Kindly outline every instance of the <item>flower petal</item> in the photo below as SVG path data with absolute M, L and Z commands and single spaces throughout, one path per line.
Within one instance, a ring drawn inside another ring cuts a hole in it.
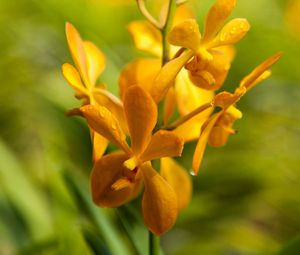
M 183 140 L 173 133 L 174 132 L 169 131 L 161 130 L 157 132 L 152 136 L 148 146 L 147 147 L 140 157 L 140 158 L 143 162 L 152 160 L 164 157 L 171 157 L 180 156 L 182 152 L 183 148 Z
M 151 133 L 154 128 L 156 124 L 157 118 L 157 107 L 150 95 L 139 86 L 130 86 L 126 91 L 124 97 L 124 106 L 125 114 L 131 139 L 131 146 L 133 151 L 135 155 L 139 155 L 143 152 L 149 141 L 151 137 Z
M 239 87 L 233 94 L 225 91 L 223 92 L 218 93 L 215 97 L 213 101 L 215 106 L 218 106 L 224 109 L 225 109 L 236 103 L 238 101 L 239 101 L 242 96 L 246 93 L 246 89 L 243 87 Z
M 86 89 L 82 83 L 80 76 L 78 72 L 75 67 L 74 67 L 70 64 L 66 63 L 62 65 L 62 72 L 64 77 L 69 84 L 77 93 L 82 94 L 87 94 L 87 90 Z
M 86 41 L 84 42 L 84 46 L 86 53 L 88 66 L 87 67 L 89 80 L 92 86 L 95 86 L 97 80 L 99 76 L 103 71 L 106 63 L 106 59 L 104 55 L 92 42 Z
M 155 79 L 161 68 L 161 60 L 157 59 L 150 59 L 152 58 L 146 59 L 138 59 L 134 61 L 127 64 L 120 74 L 119 83 L 120 92 L 121 98 L 124 98 L 124 94 L 127 88 L 133 85 L 138 85 L 151 94 L 152 89 L 152 85 Z
M 161 101 L 166 95 L 169 89 L 173 84 L 177 75 L 184 65 L 188 62 L 190 58 L 192 58 L 194 53 L 192 51 L 188 50 L 188 51 L 184 52 L 181 56 L 170 61 L 162 67 L 160 71 L 154 81 L 151 94 L 153 98 L 157 103 Z
M 176 109 L 176 104 L 175 91 L 173 87 L 171 87 L 168 92 L 166 96 L 165 103 L 164 101 L 163 114 L 163 124 L 166 126 Z
M 181 4 L 183 5 L 177 6 L 175 14 L 173 21 L 173 26 L 179 24 L 188 19 L 191 19 L 195 17 L 195 16 L 191 8 L 185 4 Z
M 86 119 L 90 127 L 98 133 L 116 145 L 123 149 L 125 153 L 132 154 L 126 142 L 126 136 L 122 130 L 118 121 L 107 108 L 97 105 L 85 105 L 80 108 L 81 112 Z
M 184 168 L 179 165 L 176 161 L 171 158 L 162 158 L 161 161 L 161 175 L 170 185 L 174 190 L 177 196 L 178 204 L 178 209 L 181 210 L 187 207 L 191 199 L 192 191 L 192 182 L 190 176 Z
M 117 180 L 124 178 L 123 174 L 124 170 L 123 163 L 128 157 L 124 154 L 117 153 L 107 155 L 99 159 L 95 164 L 91 174 L 90 183 L 92 198 L 95 204 L 102 207 L 116 207 L 121 205 L 128 201 L 132 197 L 133 191 L 135 187 L 134 183 L 125 187 L 121 189 L 113 189 L 112 186 Z
M 273 56 L 269 58 L 258 66 L 248 75 L 244 78 L 243 79 L 240 84 L 240 87 L 246 87 L 247 89 L 248 90 L 252 88 L 259 82 L 268 77 L 271 74 L 265 71 L 270 68 L 272 65 L 278 61 L 282 54 L 282 52 L 279 52 Z
M 175 224 L 177 216 L 178 211 L 178 207 L 177 198 L 174 190 L 151 166 L 147 164 L 143 164 L 141 167 L 141 171 L 144 179 L 145 189 L 142 202 L 143 214 L 145 224 L 150 230 L 150 231 L 159 236 L 167 231 Z
M 195 19 L 188 19 L 173 27 L 171 31 L 168 33 L 168 37 L 167 37 L 170 44 L 177 46 L 179 46 L 193 50 L 195 52 L 197 51 L 200 45 L 201 38 L 201 34 L 200 34 L 198 25 Z
M 232 20 L 225 25 L 220 32 L 209 45 L 208 47 L 210 48 L 222 46 L 227 45 L 231 45 L 235 44 L 241 40 L 246 34 L 250 29 L 250 25 L 246 19 L 237 18 Z
M 210 9 L 205 22 L 205 27 L 203 39 L 204 42 L 207 42 L 214 38 L 215 35 L 217 34 L 224 24 L 226 20 L 230 15 L 236 4 L 236 0 L 217 0 L 215 4 Z
M 213 115 L 211 117 L 208 121 L 206 125 L 202 131 L 195 150 L 193 158 L 192 166 L 194 175 L 197 175 L 199 171 L 199 169 L 201 165 L 205 149 L 212 129 L 219 118 L 223 113 L 223 111 L 220 111 L 220 112 Z
M 79 72 L 82 78 L 85 85 L 89 87 L 89 82 L 87 68 L 87 60 L 86 53 L 84 47 L 84 45 L 79 33 L 78 32 L 73 25 L 67 22 L 66 25 L 66 33 L 68 46 L 73 60 L 75 64 L 75 65 Z
M 156 56 L 160 57 L 162 55 L 162 51 L 161 42 L 162 41 L 160 32 L 152 26 L 149 22 L 145 21 L 134 21 L 130 23 L 129 22 L 128 29 L 133 39 L 135 46 L 137 49 L 151 53 Z
M 108 145 L 108 140 L 99 134 L 91 130 L 92 141 L 93 145 L 93 162 L 95 162 L 102 157 Z

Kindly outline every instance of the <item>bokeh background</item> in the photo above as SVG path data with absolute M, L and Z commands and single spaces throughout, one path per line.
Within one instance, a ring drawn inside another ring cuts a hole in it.
M 66 21 L 73 23 L 84 38 L 95 42 L 107 56 L 108 62 L 107 67 L 101 79 L 113 92 L 117 93 L 118 75 L 124 65 L 143 54 L 135 50 L 126 28 L 128 22 L 142 18 L 138 12 L 134 0 L 0 0 L 0 251 L 0 255 L 23 254 L 62 254 L 79 255 L 102 254 L 122 255 L 147 254 L 147 233 L 142 225 L 138 200 L 118 209 L 98 209 L 90 201 L 88 182 L 91 165 L 91 146 L 87 127 L 81 119 L 65 117 L 64 113 L 69 109 L 80 105 L 73 97 L 73 92 L 62 78 L 60 67 L 62 63 L 71 61 L 66 44 L 64 26 Z M 252 25 L 251 32 L 237 45 L 237 55 L 224 88 L 232 91 L 242 77 L 263 60 L 280 50 L 284 55 L 273 68 L 273 76 L 244 97 L 238 104 L 245 116 L 234 126 L 240 133 L 231 137 L 226 147 L 206 150 L 203 168 L 198 177 L 193 178 L 194 194 L 189 208 L 182 212 L 174 229 L 161 238 L 165 255 L 237 255 L 300 254 L 300 70 L 300 0 L 238 0 L 238 6 L 231 17 L 246 17 Z M 190 0 L 201 25 L 213 0 Z M 195 145 L 186 145 L 186 156 L 180 161 L 189 170 L 192 150 Z M 148 0 L 149 6 L 158 4 L 154 0 Z

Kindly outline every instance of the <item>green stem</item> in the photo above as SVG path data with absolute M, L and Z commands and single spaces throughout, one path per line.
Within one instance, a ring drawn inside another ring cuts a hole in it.
M 151 232 L 149 230 L 149 255 L 159 255 L 160 241 L 159 237 L 155 235 Z

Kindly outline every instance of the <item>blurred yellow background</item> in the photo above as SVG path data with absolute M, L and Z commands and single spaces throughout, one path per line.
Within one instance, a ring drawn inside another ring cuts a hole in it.
M 0 0 L 0 216 L 0 255 L 23 254 L 110 254 L 117 255 L 142 254 L 147 244 L 147 232 L 140 224 L 139 203 L 135 202 L 118 209 L 98 209 L 90 202 L 88 181 L 91 165 L 91 151 L 88 130 L 81 119 L 66 117 L 63 112 L 80 104 L 73 98 L 73 92 L 63 79 L 60 70 L 61 64 L 71 61 L 66 44 L 64 28 L 66 21 L 72 22 L 85 39 L 93 41 L 107 55 L 108 63 L 101 80 L 117 95 L 118 76 L 123 66 L 130 61 L 144 54 L 135 50 L 125 25 L 132 20 L 142 19 L 133 0 L 42 0 Z M 240 79 L 266 58 L 281 50 L 284 55 L 272 69 L 272 78 L 259 85 L 238 103 L 245 116 L 235 126 L 239 133 L 231 138 L 226 147 L 206 150 L 204 165 L 198 177 L 193 177 L 194 193 L 191 205 L 180 216 L 175 228 L 162 238 L 162 247 L 165 255 L 220 255 L 300 254 L 300 72 L 299 68 L 300 50 L 300 0 L 238 0 L 238 5 L 232 16 L 248 18 L 252 29 L 237 47 L 237 55 L 224 88 L 231 91 L 236 87 Z M 208 10 L 214 0 L 190 0 L 201 26 Z M 189 170 L 194 143 L 185 147 L 185 157 L 179 160 Z M 156 0 L 148 0 L 149 6 L 158 6 Z

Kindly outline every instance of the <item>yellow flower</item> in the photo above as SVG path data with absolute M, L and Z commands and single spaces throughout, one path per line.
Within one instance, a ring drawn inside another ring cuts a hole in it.
M 145 21 L 134 21 L 129 24 L 128 28 L 137 49 L 148 52 L 155 56 L 157 58 L 148 58 L 138 59 L 126 65 L 121 74 L 119 81 L 121 97 L 129 86 L 136 85 L 140 86 L 154 96 L 152 88 L 155 79 L 161 68 L 162 46 L 162 40 L 160 32 L 149 23 Z M 176 104 L 181 117 L 189 113 L 201 105 L 210 101 L 213 97 L 213 92 L 202 89 L 194 86 L 190 79 L 186 70 L 182 69 L 179 73 L 175 80 L 174 89 L 170 89 L 167 95 L 164 110 L 164 125 L 168 122 L 173 113 Z M 210 110 L 208 109 L 174 131 L 186 141 L 190 141 L 198 138 L 200 134 L 201 126 L 210 113 Z M 189 18 L 193 17 L 191 10 L 186 5 L 182 5 L 177 8 L 173 24 L 176 25 Z M 173 46 L 171 48 L 170 59 L 177 52 L 179 48 Z M 186 132 L 187 127 L 191 132 Z
M 228 72 L 233 56 L 233 51 L 229 48 L 243 38 L 250 28 L 249 22 L 245 19 L 234 19 L 230 21 L 223 27 L 226 20 L 230 15 L 236 3 L 236 0 L 217 0 L 209 12 L 206 19 L 203 38 L 200 33 L 198 25 L 195 19 L 188 19 L 177 25 L 169 32 L 168 37 L 169 42 L 173 45 L 189 49 L 182 54 L 165 65 L 155 79 L 153 87 L 154 99 L 159 102 L 166 94 L 171 85 L 173 80 L 184 65 L 189 69 L 192 81 L 198 86 L 206 89 L 215 90 L 221 86 Z
M 90 126 L 98 133 L 119 147 L 123 152 L 106 155 L 96 162 L 91 175 L 91 188 L 93 200 L 97 205 L 104 207 L 116 207 L 126 202 L 137 194 L 142 178 L 145 185 L 142 204 L 145 224 L 155 234 L 160 235 L 170 229 L 175 223 L 179 207 L 184 205 L 178 204 L 176 194 L 172 186 L 178 188 L 177 181 L 172 181 L 169 183 L 151 167 L 150 161 L 164 157 L 169 157 L 180 156 L 183 148 L 183 141 L 173 133 L 169 131 L 160 130 L 151 135 L 157 121 L 157 107 L 150 95 L 139 86 L 131 86 L 126 91 L 124 95 L 124 110 L 130 136 L 131 144 L 131 148 L 127 145 L 125 133 L 121 129 L 118 119 L 108 110 L 104 107 L 97 105 L 86 105 L 81 107 L 80 110 Z M 167 172 L 165 176 L 169 176 Z
M 63 64 L 62 71 L 64 77 L 71 87 L 75 90 L 77 98 L 84 99 L 84 104 L 100 104 L 110 109 L 120 120 L 124 129 L 126 129 L 124 124 L 125 122 L 122 103 L 119 99 L 102 87 L 96 87 L 97 80 L 105 68 L 106 60 L 102 52 L 91 42 L 82 40 L 79 33 L 70 23 L 66 23 L 66 34 L 68 46 L 75 66 L 67 63 Z M 96 160 L 103 155 L 108 143 L 102 136 L 95 134 L 91 129 L 91 135 L 94 147 L 93 154 L 93 159 Z
M 216 147 L 223 146 L 226 142 L 230 134 L 234 134 L 235 132 L 232 128 L 233 122 L 238 119 L 242 118 L 242 113 L 234 106 L 237 101 L 247 92 L 260 82 L 270 76 L 271 72 L 266 69 L 270 68 L 280 57 L 281 53 L 279 52 L 265 61 L 257 67 L 248 75 L 241 81 L 240 85 L 233 94 L 226 92 L 222 92 L 216 95 L 214 99 L 214 105 L 222 108 L 222 110 L 218 112 L 213 114 L 206 122 L 202 127 L 202 131 L 200 136 L 194 153 L 193 162 L 193 170 L 195 175 L 197 174 L 201 165 L 204 153 L 207 143 L 211 145 Z

